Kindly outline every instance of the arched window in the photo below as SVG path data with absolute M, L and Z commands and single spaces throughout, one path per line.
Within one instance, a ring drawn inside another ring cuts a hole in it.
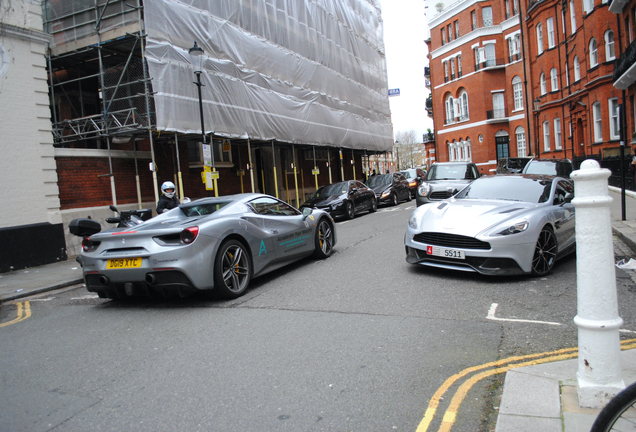
M 557 72 L 556 68 L 552 68 L 550 72 L 551 82 L 551 91 L 557 91 L 558 89 L 558 79 Z
M 606 61 L 610 61 L 615 59 L 614 39 L 614 35 L 612 30 L 607 30 L 609 31 L 606 31 L 604 36 L 605 42 L 605 49 Z
M 455 145 L 454 143 L 447 142 L 449 150 L 449 161 L 454 161 L 456 160 Z
M 525 131 L 523 127 L 520 126 L 516 128 L 515 133 L 517 145 L 517 157 L 525 157 L 527 156 Z
M 522 82 L 520 76 L 514 76 L 512 82 L 514 102 L 514 109 L 517 110 L 523 109 L 523 97 Z
M 575 56 L 573 61 L 574 69 L 574 80 L 575 82 L 580 80 L 581 76 L 580 75 L 580 66 L 578 56 Z
M 446 122 L 446 124 L 449 124 L 454 123 L 455 119 L 454 110 L 454 100 L 451 94 L 450 93 L 446 96 L 445 100 Z
M 457 158 L 456 160 L 462 161 L 463 159 L 463 142 L 460 138 L 460 142 L 457 145 L 456 150 L 457 148 L 457 152 L 456 156 Z
M 542 25 L 543 24 L 539 23 L 536 25 L 537 39 L 537 44 L 538 54 L 542 54 L 543 52 L 543 36 Z
M 460 109 L 460 120 L 469 120 L 468 99 L 467 93 L 464 89 L 464 91 L 462 91 L 459 97 Z
M 545 95 L 547 92 L 546 82 L 545 75 L 544 73 L 541 73 L 540 78 L 540 93 L 541 95 Z
M 591 38 L 589 45 L 590 61 L 590 68 L 594 67 L 598 65 L 598 59 L 597 44 L 595 38 Z
M 466 152 L 465 150 L 466 159 L 467 161 L 471 161 L 472 159 L 471 138 L 467 138 L 466 142 L 465 140 Z

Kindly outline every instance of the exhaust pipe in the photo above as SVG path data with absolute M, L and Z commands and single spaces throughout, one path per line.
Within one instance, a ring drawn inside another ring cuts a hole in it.
M 110 283 L 109 278 L 103 275 L 99 277 L 99 283 L 104 286 L 108 286 Z
M 156 283 L 156 279 L 157 279 L 155 275 L 151 273 L 148 273 L 145 278 L 147 283 L 152 285 Z

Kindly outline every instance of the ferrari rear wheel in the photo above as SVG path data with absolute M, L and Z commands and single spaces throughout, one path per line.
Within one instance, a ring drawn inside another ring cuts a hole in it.
M 221 246 L 215 260 L 214 269 L 214 274 L 215 290 L 222 296 L 228 298 L 236 298 L 243 295 L 248 286 L 252 276 L 251 259 L 247 250 L 243 244 L 236 240 L 227 240 Z
M 333 247 L 334 235 L 332 227 L 329 222 L 325 219 L 321 219 L 319 223 L 316 231 L 315 240 L 315 249 L 314 256 L 318 258 L 325 258 L 329 257 L 332 253 Z
M 355 216 L 355 210 L 353 204 L 349 201 L 347 201 L 345 205 L 345 211 L 347 219 L 353 219 Z
M 556 260 L 557 246 L 556 237 L 550 228 L 543 228 L 539 235 L 535 248 L 532 264 L 532 274 L 536 276 L 543 276 L 550 272 L 554 266 Z

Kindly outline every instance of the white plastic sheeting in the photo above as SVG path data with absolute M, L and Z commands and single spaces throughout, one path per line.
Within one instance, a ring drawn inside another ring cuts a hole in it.
M 390 151 L 393 146 L 380 6 L 375 0 L 144 0 L 144 14 L 147 36 L 146 52 L 153 89 L 159 130 L 201 133 L 197 88 L 188 52 L 194 41 L 206 51 L 202 76 L 205 132 L 225 136 L 383 151 Z

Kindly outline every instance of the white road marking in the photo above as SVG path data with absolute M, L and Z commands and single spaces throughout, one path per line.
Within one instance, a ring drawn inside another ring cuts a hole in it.
M 54 297 L 48 297 L 50 298 L 34 299 L 28 300 L 31 302 L 39 302 L 50 301 L 56 298 Z
M 97 295 L 85 295 L 83 296 L 71 298 L 71 300 L 78 300 L 95 299 L 100 297 Z
M 498 321 L 517 322 L 535 323 L 540 324 L 554 325 L 558 326 L 563 325 L 560 323 L 550 322 L 530 320 L 517 319 L 513 319 L 495 318 L 495 312 L 498 305 L 497 303 L 492 303 L 490 308 L 488 312 L 487 319 Z

